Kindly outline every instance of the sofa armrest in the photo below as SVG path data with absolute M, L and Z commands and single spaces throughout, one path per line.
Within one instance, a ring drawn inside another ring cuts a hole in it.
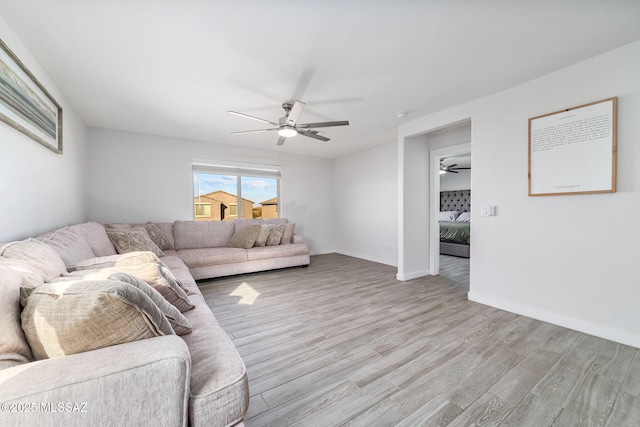
M 163 336 L 72 355 L 23 364 L 0 371 L 0 424 L 16 426 L 48 426 L 125 425 L 186 426 L 188 418 L 187 412 L 190 389 L 190 354 L 184 341 L 176 336 Z
M 297 234 L 295 232 L 292 236 L 292 242 L 290 242 L 296 244 L 301 243 L 306 243 L 304 242 L 304 238 L 301 234 Z

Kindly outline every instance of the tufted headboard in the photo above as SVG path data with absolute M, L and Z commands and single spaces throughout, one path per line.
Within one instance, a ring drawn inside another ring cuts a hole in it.
M 442 191 L 440 194 L 440 211 L 451 211 L 470 212 L 470 190 L 456 190 L 454 191 Z

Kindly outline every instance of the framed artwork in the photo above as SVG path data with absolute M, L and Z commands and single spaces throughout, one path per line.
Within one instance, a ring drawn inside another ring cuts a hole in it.
M 58 154 L 62 154 L 62 108 L 33 75 L 1 39 L 0 41 L 0 120 L 13 127 Z
M 599 101 L 570 108 L 529 119 L 529 145 L 528 190 L 529 196 L 569 195 L 591 193 L 616 192 L 616 144 L 617 98 L 613 97 Z

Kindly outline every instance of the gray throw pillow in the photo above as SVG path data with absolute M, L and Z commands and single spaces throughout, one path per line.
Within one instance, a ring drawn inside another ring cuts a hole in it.
M 119 281 L 131 284 L 145 293 L 158 307 L 167 318 L 173 329 L 177 335 L 184 335 L 192 332 L 192 326 L 188 319 L 174 306 L 170 303 L 156 290 L 142 280 L 128 273 L 119 272 L 112 274 L 109 278 L 109 280 Z
M 144 228 L 135 228 L 133 229 L 106 229 L 107 233 L 119 254 L 136 251 L 152 251 L 156 256 L 161 257 L 165 255 L 160 248 L 154 243 Z
M 261 225 L 261 229 L 259 234 L 256 240 L 255 245 L 257 247 L 262 247 L 266 246 L 266 243 L 271 231 L 272 230 L 274 226 L 270 224 L 266 224 L 268 225 Z
M 151 222 L 147 222 L 144 226 L 149 236 L 154 243 L 158 246 L 160 250 L 174 250 L 174 246 L 169 239 L 157 224 Z
M 254 225 L 248 225 L 242 226 L 237 228 L 234 234 L 229 242 L 227 246 L 248 249 L 253 247 L 261 231 L 261 225 L 256 224 Z
M 285 229 L 285 224 L 278 224 L 273 227 L 273 228 L 270 233 L 266 243 L 266 246 L 275 246 L 279 245 L 282 239 Z

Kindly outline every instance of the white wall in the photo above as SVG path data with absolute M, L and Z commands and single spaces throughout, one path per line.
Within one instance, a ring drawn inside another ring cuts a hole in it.
M 480 217 L 472 212 L 471 281 L 469 299 L 631 345 L 640 347 L 640 290 L 636 265 L 640 256 L 637 242 L 640 238 L 640 222 L 636 219 L 640 203 L 640 128 L 638 122 L 640 108 L 640 42 L 636 42 L 514 88 L 416 120 L 400 127 L 400 153 L 410 136 L 472 116 L 473 205 L 497 205 L 497 217 Z M 527 197 L 527 160 L 528 118 L 603 99 L 618 96 L 618 139 L 617 192 L 612 194 L 535 197 Z M 411 227 L 410 222 L 400 226 Z
M 22 239 L 69 224 L 83 222 L 87 217 L 86 196 L 87 192 L 86 155 L 86 128 L 51 80 L 5 21 L 0 16 L 0 37 L 63 108 L 63 155 L 57 154 L 4 123 L 0 121 L 0 198 L 2 205 L 0 212 L 0 242 Z
M 398 175 L 397 148 L 395 142 L 337 159 L 335 163 L 335 207 L 337 238 L 337 252 L 347 255 L 395 266 L 397 265 L 397 225 Z
M 235 162 L 282 166 L 281 194 L 282 200 L 281 215 L 296 223 L 296 231 L 303 234 L 313 254 L 335 252 L 335 231 L 333 201 L 334 175 L 333 160 L 237 147 L 233 146 L 93 128 L 89 128 L 89 164 L 90 172 L 89 217 L 99 223 L 189 220 L 193 218 L 193 182 L 191 166 L 191 158 L 225 162 Z

